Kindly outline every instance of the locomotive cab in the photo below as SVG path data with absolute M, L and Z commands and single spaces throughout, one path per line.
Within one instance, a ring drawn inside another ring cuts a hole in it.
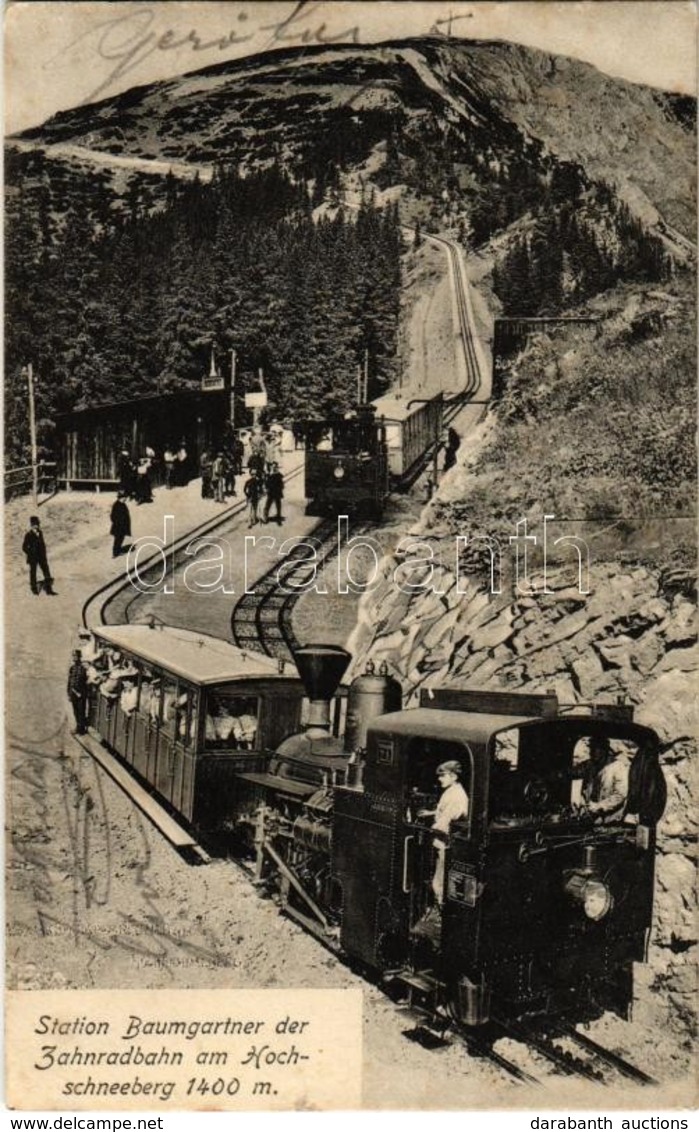
M 369 731 L 363 789 L 337 789 L 333 830 L 333 870 L 343 894 L 341 941 L 346 952 L 409 988 L 412 1000 L 417 988 L 431 1004 L 442 1003 L 459 1022 L 479 1025 L 493 1015 L 514 1018 L 575 1010 L 578 1017 L 610 1008 L 625 1016 L 632 1003 L 632 963 L 644 960 L 652 910 L 655 828 L 665 801 L 655 733 L 632 722 L 626 709 L 564 714 L 553 697 L 518 696 L 507 693 L 453 692 L 426 698 L 418 709 L 387 714 L 374 721 Z M 436 827 L 434 811 L 439 799 L 435 774 L 440 765 L 459 767 L 460 783 L 468 798 L 467 811 L 450 821 L 446 837 Z M 605 761 L 594 762 L 600 749 L 605 750 Z M 621 782 L 624 797 L 613 794 Z
M 307 500 L 307 514 L 341 513 L 354 514 L 364 512 L 381 516 L 388 489 L 388 471 L 385 427 L 374 420 L 373 406 L 361 406 L 353 417 L 307 422 L 303 426 L 306 439 L 305 475 L 305 492 Z

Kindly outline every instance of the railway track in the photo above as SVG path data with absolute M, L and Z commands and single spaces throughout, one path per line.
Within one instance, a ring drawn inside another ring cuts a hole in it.
M 243 594 L 234 607 L 231 617 L 231 632 L 235 644 L 243 650 L 259 651 L 282 660 L 292 660 L 294 651 L 300 646 L 292 628 L 292 615 L 293 607 L 316 570 L 328 560 L 336 548 L 337 524 L 334 518 L 323 521 L 312 533 L 307 541 L 296 546 L 280 563 L 276 564 L 256 581 L 252 592 Z M 315 553 L 311 564 L 307 551 L 309 545 L 313 546 Z
M 483 375 L 481 371 L 481 363 L 476 346 L 476 331 L 468 291 L 468 283 L 464 276 L 464 269 L 459 246 L 453 241 L 445 237 L 430 234 L 427 238 L 447 251 L 453 283 L 453 290 L 456 314 L 462 345 L 466 375 L 465 385 L 458 395 L 462 402 L 466 402 L 483 386 Z
M 119 622 L 129 622 L 132 608 L 136 605 L 142 596 L 141 592 L 135 589 L 127 572 L 97 588 L 84 602 L 81 614 L 82 623 L 86 626 L 93 624 L 111 624 Z M 205 521 L 163 549 L 166 571 L 172 571 L 185 561 L 187 548 L 193 541 L 213 532 L 236 516 L 244 514 L 248 504 L 242 500 L 227 507 L 212 518 Z M 163 557 L 158 553 L 139 563 L 139 575 L 147 581 L 149 574 L 161 573 L 163 569 Z M 285 475 L 285 484 L 302 472 L 302 464 Z
M 611 1073 L 639 1085 L 658 1085 L 656 1080 L 617 1054 L 577 1031 L 573 1026 L 568 1024 L 548 1025 L 546 1029 L 536 1029 L 532 1026 L 510 1024 L 494 1021 L 475 1030 L 445 1018 L 438 1018 L 427 1023 L 419 1022 L 412 1031 L 406 1031 L 406 1036 L 426 1048 L 436 1050 L 448 1044 L 448 1037 L 451 1033 L 467 1050 L 470 1056 L 487 1061 L 518 1082 L 533 1085 L 544 1085 L 545 1078 L 526 1068 L 517 1060 L 518 1046 L 529 1060 L 534 1056 L 545 1063 L 557 1074 L 581 1078 L 600 1086 L 609 1086 L 612 1082 Z M 506 1054 L 496 1048 L 496 1043 L 507 1038 L 511 1044 Z
M 657 1085 L 655 1079 L 617 1054 L 577 1031 L 573 1025 L 566 1023 L 555 1023 L 539 1028 L 532 1026 L 495 1022 L 502 1036 L 515 1041 L 541 1057 L 558 1071 L 566 1075 L 579 1077 L 599 1085 L 610 1085 L 610 1072 L 640 1085 Z

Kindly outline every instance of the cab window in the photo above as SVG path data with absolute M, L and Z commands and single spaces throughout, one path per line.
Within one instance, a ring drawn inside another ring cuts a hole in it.
M 407 792 L 408 806 L 413 818 L 423 812 L 431 812 L 435 810 L 445 788 L 437 773 L 438 768 L 446 763 L 454 763 L 460 767 L 460 772 L 457 776 L 457 781 L 466 793 L 469 803 L 469 818 L 473 794 L 472 785 L 473 765 L 471 752 L 466 744 L 441 740 L 423 739 L 415 739 L 410 745 L 408 753 L 408 788 Z M 376 758 L 381 759 L 380 750 Z

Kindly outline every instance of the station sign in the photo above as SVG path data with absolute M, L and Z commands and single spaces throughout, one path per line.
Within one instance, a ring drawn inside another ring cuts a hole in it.
M 260 391 L 245 393 L 245 407 L 254 409 L 257 408 L 265 408 L 268 403 L 267 393 Z
M 219 373 L 210 374 L 210 373 L 201 377 L 201 391 L 204 392 L 225 390 L 225 378 Z

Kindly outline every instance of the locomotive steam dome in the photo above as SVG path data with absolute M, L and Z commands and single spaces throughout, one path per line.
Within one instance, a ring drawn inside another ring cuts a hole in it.
M 367 732 L 372 720 L 381 715 L 401 710 L 402 704 L 402 692 L 401 685 L 389 675 L 385 662 L 381 665 L 377 675 L 373 662 L 368 661 L 364 674 L 356 678 L 352 683 L 349 691 L 345 735 L 345 751 L 349 752 L 365 748 L 367 740 Z

